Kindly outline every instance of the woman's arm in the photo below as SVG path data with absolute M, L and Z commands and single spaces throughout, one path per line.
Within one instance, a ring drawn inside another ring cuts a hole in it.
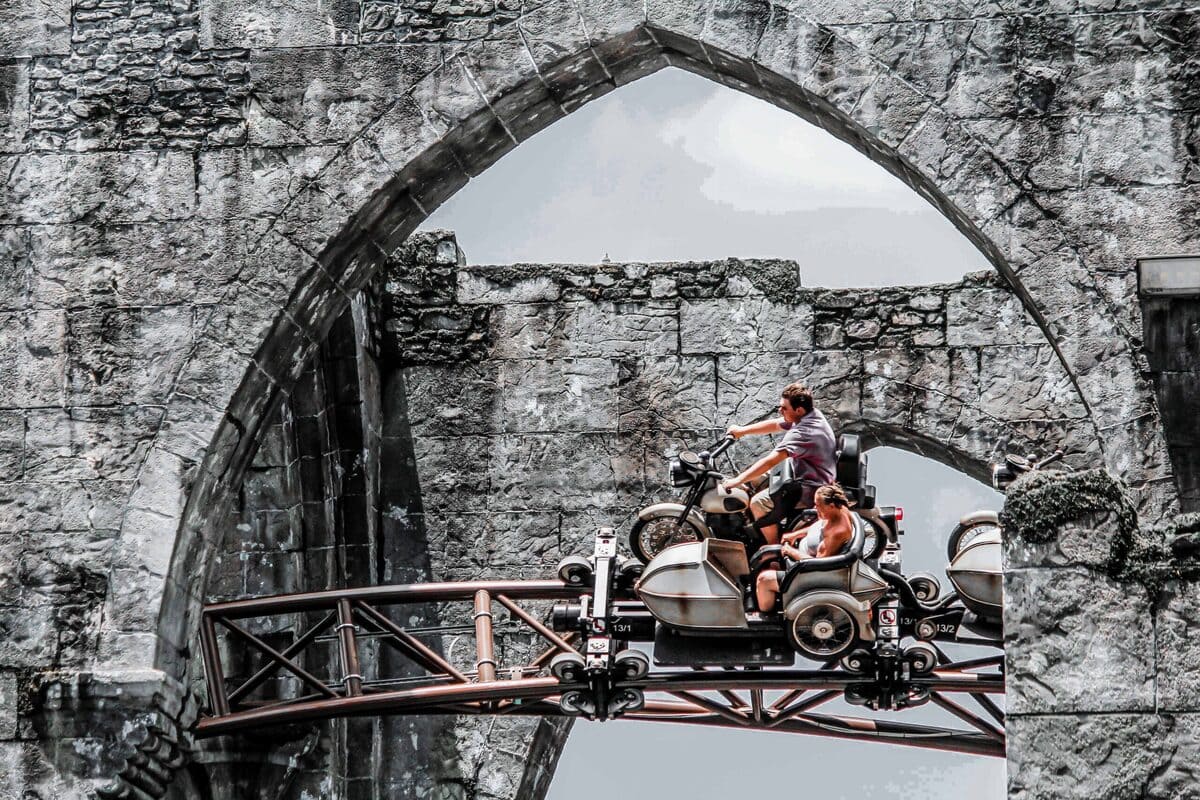
M 848 521 L 840 520 L 832 526 L 827 524 L 816 557 L 821 558 L 838 554 L 852 537 L 853 533 L 852 525 Z

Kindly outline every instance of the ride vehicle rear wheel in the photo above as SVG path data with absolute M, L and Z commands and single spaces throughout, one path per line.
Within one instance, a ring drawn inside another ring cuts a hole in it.
M 818 660 L 826 660 L 840 655 L 850 649 L 858 639 L 857 625 L 853 616 L 846 609 L 831 603 L 818 602 L 801 608 L 786 627 L 789 644 L 797 651 L 806 656 Z
M 678 544 L 700 541 L 702 534 L 690 521 L 679 522 L 677 514 L 669 513 L 664 515 L 639 518 L 633 526 L 630 536 L 630 546 L 633 553 L 644 565 L 668 547 Z

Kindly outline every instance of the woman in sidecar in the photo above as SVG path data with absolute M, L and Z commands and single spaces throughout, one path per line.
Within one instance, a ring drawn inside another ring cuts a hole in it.
M 841 487 L 834 483 L 817 487 L 813 497 L 817 518 L 809 524 L 783 536 L 783 543 L 779 553 L 785 560 L 777 564 L 784 569 L 764 569 L 758 573 L 755 588 L 758 610 L 763 613 L 774 612 L 782 581 L 786 578 L 788 564 L 804 560 L 848 554 L 851 546 L 857 522 L 849 507 L 849 501 Z

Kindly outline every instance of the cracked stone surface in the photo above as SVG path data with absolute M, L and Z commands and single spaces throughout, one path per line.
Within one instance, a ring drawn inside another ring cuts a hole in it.
M 689 0 L 425 3 L 396 0 L 313 4 L 181 0 L 16 0 L 0 7 L 0 355 L 11 368 L 0 392 L 0 535 L 9 558 L 0 563 L 0 709 L 11 685 L 52 673 L 92 674 L 131 693 L 120 714 L 153 702 L 110 673 L 152 671 L 191 688 L 195 613 L 208 584 L 230 594 L 426 575 L 431 566 L 407 485 L 387 485 L 393 465 L 424 466 L 425 511 L 469 513 L 430 472 L 462 470 L 463 488 L 508 513 L 559 487 L 542 476 L 524 491 L 492 470 L 573 469 L 605 485 L 595 505 L 568 490 L 558 529 L 575 536 L 657 491 L 662 456 L 771 401 L 781 376 L 809 378 L 838 424 L 976 473 L 1000 442 L 1024 450 L 1059 441 L 1078 464 L 1102 464 L 1126 483 L 1137 510 L 1152 522 L 1200 496 L 1189 415 L 1159 415 L 1179 393 L 1158 365 L 1146 370 L 1136 259 L 1198 250 L 1196 10 L 1184 4 L 1091 6 L 838 0 L 817 6 L 757 8 Z M 694 264 L 466 266 L 446 240 L 425 242 L 433 281 L 392 269 L 389 282 L 427 287 L 421 302 L 395 314 L 377 280 L 419 221 L 516 144 L 586 102 L 671 62 L 769 99 L 868 153 L 943 212 L 1007 277 L 970 278 L 957 287 L 827 292 L 800 286 L 796 262 L 733 258 Z M 47 797 L 83 797 L 113 764 L 39 734 L 36 705 L 17 700 L 15 729 L 0 710 L 0 769 L 9 785 Z M 295 791 L 344 797 L 405 786 L 404 767 L 377 779 L 339 756 L 381 736 L 397 742 L 411 729 L 355 722 L 280 745 L 277 761 L 302 763 Z M 555 756 L 548 745 L 516 781 L 459 760 L 456 731 L 427 728 L 447 771 L 420 790 L 458 796 L 544 790 Z M 371 359 L 330 333 L 363 287 L 376 294 L 356 310 Z M 1186 746 L 1145 790 L 1188 797 Z M 1163 652 L 1162 701 L 1190 705 L 1189 681 Z M 1163 610 L 1162 638 L 1187 647 L 1185 592 Z M 550 433 L 508 418 L 530 400 L 564 429 Z M 1114 706 L 1145 699 L 1139 654 L 1130 693 Z M 386 424 L 392 399 L 408 405 L 408 427 Z M 594 409 L 581 397 L 608 382 Z M 797 326 L 771 326 L 782 309 Z M 563 731 L 529 734 L 544 745 Z M 1034 767 L 1014 758 L 1010 776 Z M 254 463 L 267 442 L 277 454 Z M 198 793 L 184 775 L 180 795 Z

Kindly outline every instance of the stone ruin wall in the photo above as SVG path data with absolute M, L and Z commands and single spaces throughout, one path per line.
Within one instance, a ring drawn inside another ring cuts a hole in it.
M 1015 298 L 986 273 L 955 284 L 863 290 L 803 289 L 795 262 L 729 260 L 679 264 L 470 266 L 449 232 L 416 235 L 335 330 L 330 343 L 303 377 L 296 401 L 283 408 L 250 467 L 207 593 L 211 600 L 381 582 L 546 577 L 564 555 L 587 552 L 595 529 L 606 524 L 627 532 L 638 507 L 674 494 L 663 482 L 664 455 L 720 435 L 713 423 L 755 415 L 773 406 L 783 382 L 810 379 L 837 428 L 862 430 L 871 441 L 914 449 L 980 475 L 991 452 L 1065 444 L 1077 465 L 1096 460 L 1088 421 Z M 334 796 L 421 797 L 426 790 L 456 797 L 535 797 L 545 790 L 569 726 L 560 721 L 386 718 L 295 727 L 265 749 L 253 736 L 200 744 L 198 758 L 221 797 L 247 797 L 279 782 L 281 770 L 267 766 L 303 752 L 286 796 L 322 791 Z M 363 459 L 339 438 L 377 426 L 377 455 Z M 254 631 L 280 648 L 291 642 L 287 627 Z M 228 660 L 228 675 L 249 674 L 260 665 Z M 379 379 L 359 381 L 367 359 Z M 484 747 L 482 731 L 510 745 Z M 1004 401 L 1015 390 L 1026 399 L 1018 406 Z M 276 690 L 296 691 L 285 677 Z
M 665 0 L 527 4 L 367 0 L 309 4 L 204 0 L 19 0 L 0 6 L 0 346 L 13 378 L 0 388 L 0 517 L 7 556 L 0 577 L 0 775 L 40 797 L 73 797 L 154 752 L 132 775 L 140 780 L 179 757 L 180 732 L 196 714 L 187 672 L 188 621 L 209 556 L 239 547 L 206 538 L 185 509 L 228 506 L 226 493 L 242 490 L 242 465 L 349 300 L 421 218 L 514 145 L 592 98 L 667 65 L 689 69 L 778 103 L 847 140 L 898 173 L 983 248 L 1037 310 L 1107 444 L 1103 457 L 1152 520 L 1174 506 L 1175 475 L 1197 474 L 1170 464 L 1154 398 L 1143 375 L 1133 264 L 1138 256 L 1196 249 L 1197 14 L 1190 4 L 854 3 L 786 7 L 734 0 L 697 4 Z M 375 569 L 386 557 L 366 543 L 337 540 L 336 470 L 322 467 L 288 508 L 335 524 L 321 561 L 339 581 L 350 574 L 337 552 L 368 553 Z M 340 450 L 316 448 L 281 457 L 279 467 L 333 458 Z M 1024 747 L 1021 768 L 1032 774 L 1055 750 Z M 362 489 L 366 509 L 380 497 L 367 468 Z

